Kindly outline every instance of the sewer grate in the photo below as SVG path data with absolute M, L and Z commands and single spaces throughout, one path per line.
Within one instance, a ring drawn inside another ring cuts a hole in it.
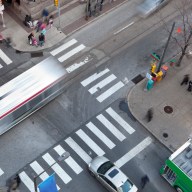
M 140 74 L 138 75 L 132 79 L 132 82 L 136 84 L 143 80 L 145 78 Z
M 173 112 L 173 108 L 170 106 L 165 106 L 164 109 L 165 113 L 171 114 Z
M 42 57 L 43 56 L 43 52 L 34 52 L 36 53 L 31 53 L 31 57 Z

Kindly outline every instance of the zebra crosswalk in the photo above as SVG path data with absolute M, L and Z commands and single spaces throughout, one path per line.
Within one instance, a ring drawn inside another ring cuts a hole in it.
M 3 64 L 1 63 L 6 63 L 4 64 L 8 65 L 12 63 L 12 61 L 2 50 L 1 48 L 0 50 L 0 69 L 3 68 Z
M 57 58 L 59 62 L 63 63 L 70 59 L 71 57 L 79 55 L 81 52 L 85 50 L 86 46 L 83 44 L 79 44 L 77 40 L 75 39 L 73 39 L 69 41 L 58 47 L 50 52 L 51 55 Z M 91 61 L 92 59 L 87 56 L 80 61 L 69 66 L 63 65 L 66 67 L 66 71 L 69 73 L 73 72 L 74 71 Z
M 124 83 L 121 81 L 117 80 L 117 78 L 114 74 L 110 74 L 110 70 L 107 68 L 98 73 L 94 73 L 94 74 L 88 77 L 82 81 L 81 80 L 81 84 L 84 88 L 85 87 L 91 86 L 88 88 L 88 92 L 92 95 L 97 94 L 98 91 L 101 92 L 103 88 L 108 86 L 109 88 L 105 91 L 104 91 L 99 95 L 95 99 L 101 103 L 112 95 L 116 92 L 123 87 L 124 87 Z M 94 84 L 94 83 L 97 79 L 97 82 L 100 78 L 101 79 L 98 83 Z M 114 85 L 111 85 L 112 84 Z
M 57 185 L 57 190 L 63 189 L 63 187 L 70 183 L 76 176 L 80 175 L 83 171 L 87 169 L 87 164 L 91 161 L 93 157 L 103 155 L 107 156 L 110 151 L 117 147 L 124 140 L 134 133 L 135 129 L 129 125 L 129 123 L 111 107 L 109 107 L 100 114 L 99 114 L 73 133 L 68 137 L 61 141 L 55 146 L 47 151 L 42 155 L 36 159 L 27 166 L 19 171 L 19 175 L 23 184 L 25 188 L 24 191 L 34 192 L 34 185 L 33 180 L 35 176 L 37 179 L 37 183 L 41 183 L 43 181 L 47 178 L 54 172 L 56 177 Z M 151 137 L 147 137 L 116 162 L 117 165 L 122 166 L 129 161 L 136 155 L 150 145 L 152 141 Z M 59 157 L 66 151 L 70 153 L 69 157 L 62 161 L 58 161 Z

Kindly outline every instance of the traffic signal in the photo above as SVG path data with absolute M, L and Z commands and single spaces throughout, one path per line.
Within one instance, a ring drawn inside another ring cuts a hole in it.
M 154 73 L 155 73 L 156 69 L 156 64 L 155 63 L 151 63 L 151 69 L 150 70 L 151 74 Z
M 54 6 L 58 7 L 59 1 L 60 0 L 54 0 Z

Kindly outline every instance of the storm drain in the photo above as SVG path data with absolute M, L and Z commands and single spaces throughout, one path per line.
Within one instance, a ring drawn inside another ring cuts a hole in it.
M 31 57 L 42 57 L 43 56 L 43 52 L 34 52 L 36 53 L 31 53 Z
M 132 79 L 132 82 L 136 84 L 143 80 L 145 78 L 140 74 L 138 75 Z
M 166 138 L 168 137 L 168 134 L 167 133 L 163 133 L 163 137 Z
M 173 112 L 173 108 L 170 106 L 165 106 L 164 109 L 165 113 L 171 114 Z

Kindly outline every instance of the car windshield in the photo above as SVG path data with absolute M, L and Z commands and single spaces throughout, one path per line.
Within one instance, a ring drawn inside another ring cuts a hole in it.
M 112 162 L 108 161 L 106 162 L 99 167 L 97 171 L 98 173 L 104 175 L 110 168 L 114 166 L 114 164 Z
M 143 8 L 147 9 L 146 10 L 155 8 L 159 3 L 159 0 L 146 0 L 145 2 L 144 0 L 143 6 L 142 4 Z
M 127 180 L 119 189 L 120 192 L 129 192 L 133 185 L 130 181 Z

